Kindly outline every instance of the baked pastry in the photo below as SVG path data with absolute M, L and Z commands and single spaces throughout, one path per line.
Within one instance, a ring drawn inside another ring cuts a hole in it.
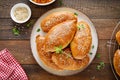
M 71 47 L 72 54 L 75 59 L 83 59 L 85 57 L 87 57 L 85 56 L 89 53 L 91 46 L 92 40 L 91 31 L 89 26 L 86 22 L 82 21 L 78 23 L 77 26 L 78 28 L 73 40 L 72 41 L 70 45 Z
M 120 50 L 118 49 L 115 53 L 114 55 L 113 62 L 114 67 L 117 74 L 120 76 Z
M 59 53 L 54 53 L 52 56 L 52 61 L 59 67 L 65 70 L 76 70 L 85 68 L 86 66 L 89 62 L 89 57 L 87 56 L 81 60 L 76 60 L 72 57 L 71 52 L 69 48 L 65 48 L 62 53 L 58 54 Z
M 119 45 L 120 45 L 120 32 L 119 30 L 116 34 L 116 39 Z
M 51 68 L 55 69 L 56 70 L 63 70 L 57 66 L 52 60 L 52 53 L 46 53 L 43 45 L 44 43 L 45 38 L 38 35 L 36 38 L 37 49 L 39 56 L 41 60 L 45 65 L 50 67 Z
M 74 14 L 74 13 L 67 11 L 61 11 L 59 12 L 55 12 L 49 15 L 45 18 L 43 19 L 41 23 L 41 27 L 44 32 L 48 32 L 52 27 L 58 24 L 67 20 L 77 20 L 77 18 Z
M 75 20 L 68 20 L 66 21 L 61 23 L 53 27 L 47 34 L 45 38 L 45 44 L 44 42 L 45 47 L 45 51 L 48 52 L 54 52 L 55 51 L 55 47 L 57 47 L 62 46 L 62 50 L 63 49 L 68 46 L 68 45 L 71 41 L 72 40 L 77 29 L 76 24 L 77 21 Z

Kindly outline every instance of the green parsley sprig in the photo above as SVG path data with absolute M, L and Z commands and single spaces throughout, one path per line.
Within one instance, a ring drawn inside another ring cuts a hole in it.
M 26 26 L 27 28 L 31 27 L 34 23 L 34 21 L 32 19 L 30 22 L 26 24 Z
M 94 49 L 94 45 L 92 45 L 92 49 Z
M 100 53 L 97 53 L 96 56 L 98 58 L 102 57 L 101 56 Z
M 17 36 L 21 34 L 21 33 L 25 33 L 24 32 L 26 33 L 28 32 L 25 32 L 26 30 L 27 29 L 31 27 L 34 23 L 36 21 L 33 20 L 28 21 L 27 23 L 21 24 L 14 23 L 13 26 L 14 26 L 11 30 L 14 35 Z
M 40 29 L 38 27 L 37 32 L 40 32 Z
M 59 5 L 62 6 L 63 4 L 62 0 L 59 0 Z
M 15 26 L 12 30 L 13 34 L 16 36 L 17 36 L 21 33 L 20 32 Z
M 77 26 L 77 27 L 80 31 L 80 29 L 84 29 L 84 25 L 82 24 L 78 25 Z
M 78 14 L 76 13 L 73 14 L 76 16 L 78 16 Z
M 97 71 L 98 70 L 104 69 L 105 65 L 105 64 L 102 60 L 96 67 Z
M 92 55 L 94 53 L 91 52 L 88 54 Z
M 63 52 L 63 55 L 64 53 L 67 57 L 65 58 L 72 58 L 72 57 L 71 53 L 67 53 Z
M 68 57 L 65 58 L 72 58 L 72 56 L 70 52 L 69 54 L 64 51 L 63 52 L 62 45 L 59 45 L 61 46 L 55 47 L 55 50 L 56 54 L 64 54 Z
M 55 47 L 55 51 L 57 54 L 61 54 L 63 52 L 62 47 L 62 45 L 61 45 L 57 47 Z

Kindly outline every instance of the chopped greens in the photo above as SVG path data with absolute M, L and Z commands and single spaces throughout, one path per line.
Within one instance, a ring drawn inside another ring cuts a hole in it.
M 92 49 L 94 49 L 94 45 L 92 45 Z
M 63 4 L 62 0 L 59 0 L 59 5 L 62 6 Z
M 40 29 L 37 29 L 37 32 L 40 32 Z
M 99 65 L 97 65 L 96 69 L 99 70 L 101 69 L 101 66 Z
M 30 20 L 29 22 L 23 24 L 19 24 L 17 23 L 13 24 L 14 26 L 11 31 L 12 31 L 12 33 L 16 36 L 20 35 L 20 33 L 24 33 L 27 34 L 27 30 L 29 28 L 34 24 L 34 20 Z M 24 32 L 25 30 L 26 32 Z
M 78 16 L 78 14 L 76 13 L 73 14 L 76 16 Z
M 28 28 L 32 26 L 34 22 L 32 19 L 26 26 Z
M 68 54 L 64 52 L 64 55 L 65 53 L 67 57 L 65 58 L 71 58 L 72 57 L 71 53 Z
M 98 58 L 102 57 L 101 56 L 100 53 L 97 53 L 96 56 Z
M 72 57 L 71 53 L 67 53 L 64 51 L 63 50 L 61 44 L 59 47 L 55 47 L 55 50 L 56 54 L 65 54 L 66 56 L 66 58 L 72 58 Z
M 82 24 L 78 25 L 77 26 L 77 27 L 80 31 L 80 29 L 84 29 L 84 25 Z
M 60 53 L 60 54 L 63 52 L 61 44 L 59 47 L 55 47 L 55 51 L 56 53 Z
M 91 52 L 88 54 L 92 55 L 94 53 Z
M 17 28 L 13 28 L 12 31 L 15 36 L 17 36 L 21 33 L 20 32 Z
M 105 64 L 102 60 L 99 64 L 102 66 L 105 66 Z
M 102 61 L 97 65 L 96 69 L 99 70 L 104 69 L 105 65 L 106 64 Z

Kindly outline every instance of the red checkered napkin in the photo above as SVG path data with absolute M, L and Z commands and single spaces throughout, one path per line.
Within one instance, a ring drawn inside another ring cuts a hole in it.
M 3 49 L 5 50 L 0 51 L 0 80 L 28 80 L 27 76 L 24 71 L 20 65 L 16 60 L 7 49 Z

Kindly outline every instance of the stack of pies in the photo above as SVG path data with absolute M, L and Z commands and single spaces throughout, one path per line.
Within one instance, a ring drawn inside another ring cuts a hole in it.
M 114 53 L 113 64 L 116 72 L 120 77 L 120 49 L 116 50 L 115 55 Z M 116 34 L 116 39 L 119 45 L 120 45 L 120 32 L 119 30 Z
M 91 48 L 92 40 L 91 31 L 89 25 L 84 21 L 78 22 L 77 17 L 74 13 L 67 11 L 61 11 L 59 12 L 55 12 L 51 14 L 44 18 L 40 24 L 41 27 L 43 31 L 47 33 L 45 36 L 37 35 L 36 39 L 37 49 L 39 56 L 41 60 L 47 67 L 57 70 L 79 70 L 85 68 L 88 64 L 90 60 L 89 55 L 88 55 Z

